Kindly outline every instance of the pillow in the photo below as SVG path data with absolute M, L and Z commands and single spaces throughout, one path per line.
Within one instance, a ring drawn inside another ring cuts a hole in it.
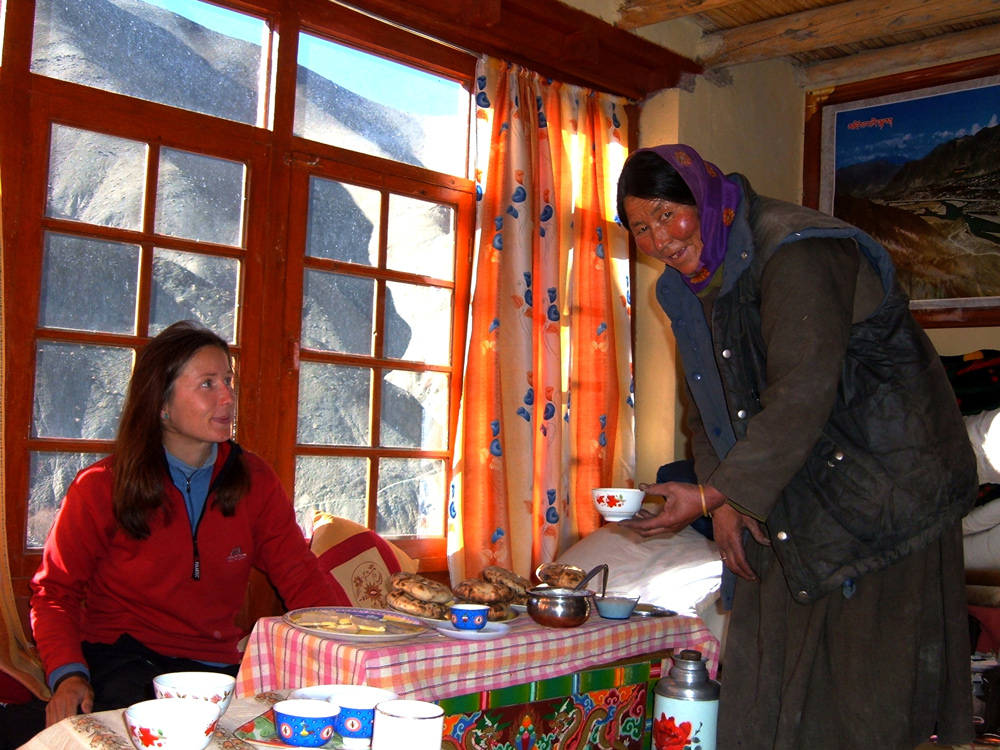
M 676 533 L 667 533 L 645 538 L 617 524 L 609 523 L 583 538 L 563 553 L 556 562 L 575 565 L 588 571 L 603 563 L 609 566 L 608 590 L 623 591 L 639 595 L 642 602 L 661 606 L 685 614 L 698 614 L 716 600 L 721 582 L 722 564 L 716 543 L 688 527 Z M 600 587 L 600 575 L 595 584 Z
M 415 573 L 418 567 L 418 561 L 412 559 L 397 547 L 359 523 L 327 513 L 315 513 L 311 549 L 319 559 L 321 567 L 332 575 L 335 587 L 340 589 L 353 606 L 384 609 L 388 607 L 386 596 L 391 587 L 390 578 L 393 573 L 403 571 Z

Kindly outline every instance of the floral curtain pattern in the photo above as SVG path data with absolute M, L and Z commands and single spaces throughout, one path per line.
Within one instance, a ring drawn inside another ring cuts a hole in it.
M 631 486 L 635 459 L 633 421 L 628 246 L 626 232 L 615 221 L 615 184 L 628 149 L 625 100 L 550 80 L 515 65 L 485 57 L 478 64 L 476 86 L 476 177 L 478 196 L 477 250 L 468 349 L 448 524 L 449 567 L 453 581 L 476 575 L 487 565 L 501 565 L 524 576 L 600 525 L 589 490 L 602 486 Z

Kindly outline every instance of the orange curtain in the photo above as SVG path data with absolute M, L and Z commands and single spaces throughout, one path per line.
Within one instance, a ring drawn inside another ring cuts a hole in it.
M 634 471 L 631 352 L 627 234 L 615 221 L 615 184 L 627 150 L 627 125 L 623 99 L 556 82 L 500 60 L 484 59 L 478 65 L 476 87 L 476 177 L 479 194 L 477 244 L 469 340 L 448 529 L 449 564 L 453 581 L 477 575 L 485 565 L 502 565 L 527 577 L 539 563 L 549 561 L 600 523 L 589 494 L 592 487 L 631 485 Z

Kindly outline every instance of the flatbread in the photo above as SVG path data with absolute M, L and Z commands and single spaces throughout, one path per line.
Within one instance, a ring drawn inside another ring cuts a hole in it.
M 515 596 L 515 592 L 504 585 L 474 578 L 463 581 L 454 587 L 454 594 L 464 601 L 487 604 L 493 604 L 503 602 L 510 602 Z
M 394 589 L 387 593 L 387 602 L 392 609 L 415 616 L 441 620 L 448 619 L 448 607 L 443 604 L 421 601 L 402 591 Z
M 576 566 L 557 563 L 542 563 L 535 572 L 539 580 L 553 587 L 560 588 L 573 588 L 583 581 L 586 576 L 586 571 Z
M 390 580 L 394 590 L 403 591 L 418 600 L 431 603 L 446 604 L 453 600 L 455 596 L 451 590 L 443 584 L 413 573 L 401 572 L 393 574 Z
M 527 595 L 527 589 L 531 588 L 531 584 L 528 580 L 509 570 L 498 566 L 487 566 L 481 573 L 483 579 L 493 583 L 498 583 L 514 591 L 515 595 L 521 597 Z

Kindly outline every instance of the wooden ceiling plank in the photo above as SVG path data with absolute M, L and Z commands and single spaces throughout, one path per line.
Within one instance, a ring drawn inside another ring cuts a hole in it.
M 629 30 L 708 11 L 720 8 L 737 3 L 743 0 L 625 0 L 618 9 L 619 19 L 614 25 L 620 28 Z
M 873 50 L 837 59 L 801 67 L 796 73 L 800 86 L 807 90 L 814 90 L 836 84 L 870 78 L 881 74 L 928 67 L 995 53 L 998 47 L 997 40 L 1000 36 L 1000 25 L 995 24 L 943 35 L 893 47 Z
M 707 67 L 719 67 L 777 58 L 819 48 L 859 42 L 866 39 L 956 23 L 1000 17 L 1000 0 L 850 0 L 838 4 L 805 11 L 707 35 L 700 41 L 698 59 Z

